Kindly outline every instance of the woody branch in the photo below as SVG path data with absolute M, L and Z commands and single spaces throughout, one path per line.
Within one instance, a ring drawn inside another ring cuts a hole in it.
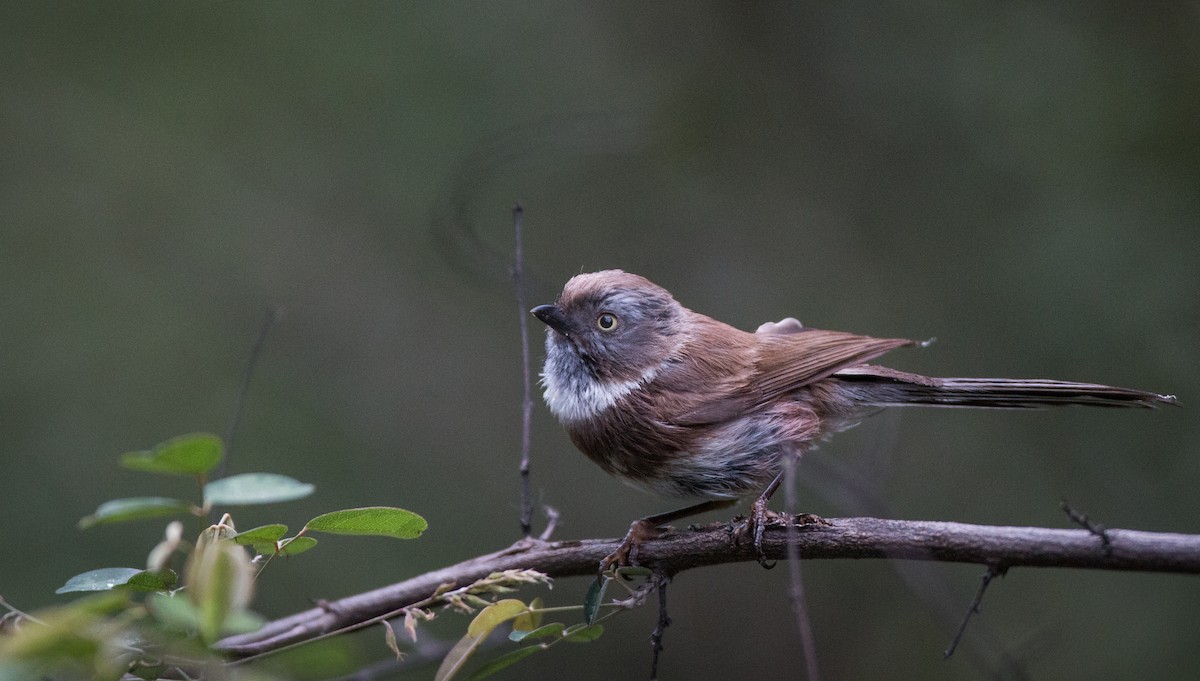
M 950 522 L 841 518 L 829 521 L 833 524 L 805 526 L 795 533 L 800 554 L 807 559 L 878 558 L 973 563 L 1004 569 L 1016 567 L 1056 567 L 1200 574 L 1200 535 L 1109 529 L 1101 535 L 1089 530 L 975 525 Z M 618 539 L 592 539 L 554 542 L 525 539 L 502 551 L 484 555 L 381 588 L 334 601 L 269 622 L 256 632 L 228 637 L 215 646 L 235 659 L 258 655 L 353 626 L 428 598 L 443 584 L 466 585 L 499 570 L 536 569 L 554 578 L 594 574 L 601 559 L 615 551 Z M 698 529 L 673 532 L 642 544 L 638 557 L 639 563 L 667 576 L 709 565 L 757 560 L 752 546 L 736 542 L 727 524 L 720 523 Z M 762 546 L 768 558 L 782 560 L 787 558 L 787 533 L 783 527 L 769 527 Z

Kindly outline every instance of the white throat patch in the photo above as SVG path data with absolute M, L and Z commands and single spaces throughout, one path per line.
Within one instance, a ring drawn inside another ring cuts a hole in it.
M 551 411 L 559 421 L 565 424 L 587 420 L 600 414 L 641 386 L 653 380 L 658 371 L 658 367 L 648 368 L 638 379 L 615 382 L 601 382 L 591 377 L 580 364 L 579 358 L 548 343 L 546 364 L 541 375 L 544 399 Z

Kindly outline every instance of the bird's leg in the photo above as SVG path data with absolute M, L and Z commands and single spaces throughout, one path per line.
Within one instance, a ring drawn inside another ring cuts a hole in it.
M 755 500 L 752 504 L 751 512 L 746 525 L 742 526 L 740 533 L 752 535 L 756 558 L 762 567 L 769 569 L 773 568 L 776 564 L 767 561 L 763 547 L 763 534 L 768 521 L 779 517 L 779 515 L 769 510 L 767 504 L 782 482 L 784 477 L 784 472 L 780 472 Z M 786 522 L 794 522 L 798 524 L 830 524 L 821 517 L 811 514 L 798 514 L 794 519 L 788 519 L 785 514 L 782 519 Z
M 737 499 L 713 499 L 673 511 L 645 517 L 633 522 L 623 540 L 616 550 L 600 561 L 600 573 L 604 572 L 614 565 L 618 567 L 636 564 L 638 551 L 642 542 L 657 537 L 662 526 L 687 517 L 709 511 L 728 507 L 736 503 Z
M 772 569 L 776 563 L 769 563 L 766 559 L 762 544 L 763 535 L 767 521 L 767 504 L 782 482 L 784 473 L 780 472 L 755 500 L 752 505 L 747 529 L 752 531 L 754 548 L 757 560 L 764 569 Z

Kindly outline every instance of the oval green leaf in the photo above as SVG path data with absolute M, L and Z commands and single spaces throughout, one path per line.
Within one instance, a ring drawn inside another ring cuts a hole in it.
M 468 677 L 465 681 L 477 681 L 486 678 L 507 667 L 512 665 L 530 655 L 544 648 L 539 645 L 520 648 L 506 653 L 482 666 Z
M 590 625 L 594 622 L 596 618 L 607 587 L 611 577 L 601 575 L 596 580 L 592 580 L 591 584 L 585 598 L 584 606 L 584 617 L 586 624 Z
M 318 543 L 316 539 L 310 537 L 303 536 L 292 538 L 281 543 L 276 553 L 281 556 L 287 557 L 299 554 L 315 547 Z
M 189 513 L 193 512 L 193 506 L 189 503 L 181 500 L 158 497 L 138 497 L 112 500 L 102 503 L 93 514 L 80 520 L 79 527 L 86 529 L 96 525 L 147 518 Z
M 519 631 L 515 630 L 509 634 L 509 639 L 516 642 L 548 637 L 556 637 L 562 634 L 565 628 L 564 624 L 560 622 L 550 622 L 531 631 Z
M 304 483 L 287 476 L 270 473 L 247 473 L 231 476 L 213 481 L 204 486 L 204 498 L 207 505 L 250 505 L 275 503 L 299 499 L 312 494 L 315 488 L 312 484 Z
M 515 599 L 505 599 L 484 607 L 468 626 L 467 632 L 468 636 L 485 637 L 497 626 L 502 623 L 528 612 L 528 608 L 522 601 Z
M 144 592 L 165 592 L 175 587 L 179 577 L 173 570 L 164 569 L 155 571 L 149 570 L 141 571 L 131 577 L 123 584 L 117 587 Z
M 271 524 L 258 527 L 236 534 L 232 538 L 236 543 L 244 545 L 273 544 L 284 537 L 287 532 L 287 526 L 282 524 Z
M 577 625 L 568 629 L 563 632 L 563 637 L 566 641 L 579 643 L 588 642 L 595 640 L 601 636 L 604 630 L 603 624 L 592 624 L 590 625 Z
M 428 526 L 424 518 L 417 514 L 407 510 L 393 507 L 365 507 L 331 512 L 318 516 L 307 523 L 306 529 L 334 534 L 384 536 L 402 539 L 417 538 Z
M 78 592 L 105 591 L 128 582 L 130 578 L 142 572 L 140 569 L 117 567 L 96 569 L 73 576 L 63 586 L 56 589 L 55 594 Z
M 166 440 L 148 451 L 134 451 L 123 454 L 120 459 L 121 465 L 129 469 L 147 472 L 181 475 L 200 475 L 213 469 L 223 456 L 223 444 L 218 436 L 207 433 L 193 433 Z

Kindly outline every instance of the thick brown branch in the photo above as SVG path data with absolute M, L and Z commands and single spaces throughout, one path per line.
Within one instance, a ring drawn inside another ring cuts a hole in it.
M 1002 569 L 1020 566 L 1037 567 L 1064 567 L 1200 574 L 1200 535 L 1192 535 L 1108 529 L 1109 547 L 1087 530 L 972 525 L 948 522 L 885 520 L 870 518 L 832 518 L 830 525 L 806 525 L 797 529 L 800 553 L 805 559 L 882 558 L 978 563 Z M 425 599 L 443 584 L 465 585 L 500 570 L 535 569 L 556 578 L 595 573 L 599 561 L 617 548 L 617 539 L 545 542 L 529 539 L 496 553 L 481 556 L 385 587 L 334 601 L 273 621 L 256 632 L 226 638 L 215 646 L 237 659 L 263 653 L 368 620 Z M 756 560 L 755 551 L 749 544 L 736 544 L 727 524 L 716 524 L 702 528 L 673 532 L 642 544 L 638 562 L 668 575 L 707 565 Z M 764 549 L 769 559 L 786 559 L 787 552 L 785 527 L 770 527 L 764 535 Z

